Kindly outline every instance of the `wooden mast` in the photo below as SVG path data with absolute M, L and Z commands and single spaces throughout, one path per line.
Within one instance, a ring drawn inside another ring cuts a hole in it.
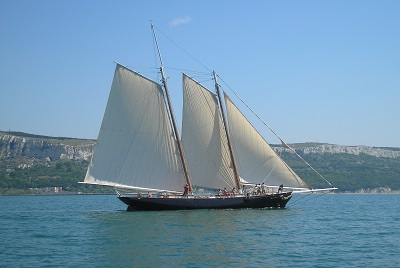
M 192 187 L 190 179 L 187 168 L 187 165 L 185 159 L 184 154 L 181 143 L 175 118 L 173 112 L 168 89 L 167 84 L 164 68 L 161 55 L 158 44 L 153 24 L 151 22 L 151 28 L 153 32 L 154 37 L 160 61 L 161 66 L 160 69 L 162 77 L 162 82 L 164 87 L 170 118 L 172 122 L 173 127 L 176 141 L 177 141 L 178 148 L 179 152 L 186 181 L 189 187 L 189 191 L 192 191 Z
M 217 94 L 218 99 L 222 117 L 227 140 L 229 151 L 232 163 L 234 174 L 236 185 L 238 192 L 241 188 L 240 179 L 236 163 L 234 156 L 232 147 L 229 133 L 226 121 L 225 113 L 224 108 L 222 102 L 221 96 L 218 83 L 217 80 L 217 76 L 215 71 L 213 71 L 213 74 L 215 83 L 215 87 Z

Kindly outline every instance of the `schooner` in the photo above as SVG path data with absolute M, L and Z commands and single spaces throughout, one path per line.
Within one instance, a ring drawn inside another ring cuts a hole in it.
M 160 51 L 154 29 L 152 24 L 153 32 L 161 64 L 162 85 L 145 77 L 137 72 L 117 63 L 105 112 L 92 158 L 83 183 L 112 186 L 118 189 L 129 189 L 134 194 L 123 194 L 117 191 L 118 198 L 128 206 L 128 210 L 172 210 L 189 209 L 264 208 L 269 207 L 284 208 L 294 192 L 311 192 L 309 186 L 279 157 L 262 136 L 224 92 L 222 96 L 215 71 L 213 73 L 215 92 L 211 91 L 184 73 L 182 78 L 183 94 L 182 133 L 180 137 L 172 107 Z M 327 191 L 337 189 L 332 187 L 318 190 Z

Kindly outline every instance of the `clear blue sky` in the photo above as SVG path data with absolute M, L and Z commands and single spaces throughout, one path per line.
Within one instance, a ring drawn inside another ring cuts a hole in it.
M 170 67 L 207 72 L 203 65 L 214 71 L 288 143 L 301 142 L 326 142 L 336 144 L 400 147 L 400 1 L 318 1 L 81 1 L 39 1 L 1 0 L 0 6 L 0 130 L 12 130 L 44 135 L 83 138 L 97 138 L 112 80 L 116 61 L 141 72 L 150 78 L 158 79 L 156 58 L 150 25 L 150 19 L 159 30 L 157 34 L 161 48 L 178 120 L 181 112 L 181 72 Z M 173 44 L 170 39 L 186 50 L 197 62 Z M 228 94 L 233 95 L 226 86 L 221 83 Z

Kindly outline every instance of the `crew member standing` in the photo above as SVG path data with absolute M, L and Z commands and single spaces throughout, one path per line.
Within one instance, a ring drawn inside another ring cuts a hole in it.
M 282 193 L 283 191 L 283 184 L 281 184 L 278 189 L 278 193 Z
M 186 184 L 185 183 L 183 196 L 188 196 L 189 194 L 189 186 L 190 185 Z

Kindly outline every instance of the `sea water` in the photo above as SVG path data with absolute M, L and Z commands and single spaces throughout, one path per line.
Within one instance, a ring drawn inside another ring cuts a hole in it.
M 113 195 L 8 196 L 0 196 L 0 267 L 268 267 L 400 267 L 400 195 L 368 194 L 340 194 L 318 195 L 297 195 L 288 204 L 286 209 L 201 210 L 193 211 L 139 212 L 126 212 L 126 206 Z

